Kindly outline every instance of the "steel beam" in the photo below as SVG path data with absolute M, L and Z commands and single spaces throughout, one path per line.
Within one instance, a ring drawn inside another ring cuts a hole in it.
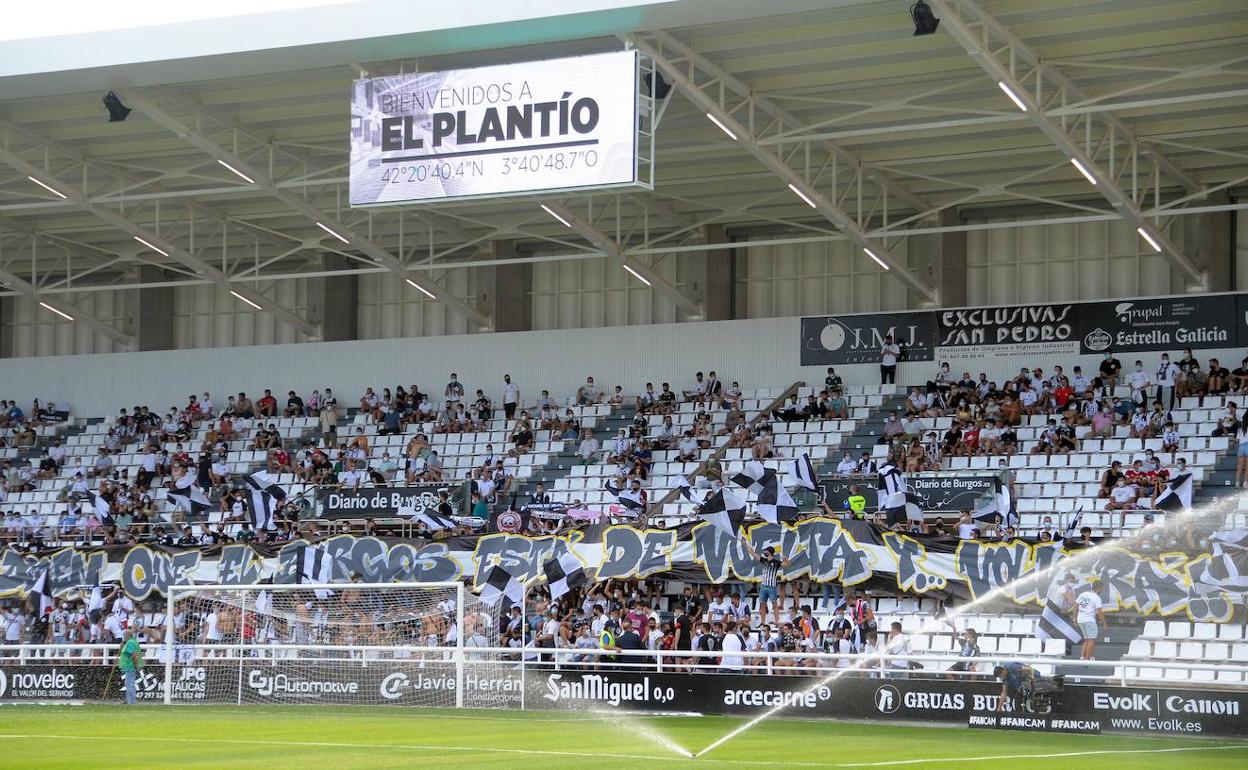
M 1179 269 L 1190 283 L 1200 287 L 1207 286 L 1207 275 L 1168 239 L 1157 224 L 1143 216 L 1138 202 L 1150 186 L 1155 191 L 1161 180 L 1154 179 L 1151 185 L 1140 182 L 1137 169 L 1141 158 L 1153 159 L 1158 177 L 1166 168 L 1179 169 L 1154 147 L 1146 154 L 1131 129 L 1109 113 L 1089 114 L 1069 119 L 1055 119 L 1044 112 L 1056 102 L 1087 99 L 1085 95 L 1064 73 L 1044 63 L 1038 54 L 971 0 L 929 0 L 941 20 L 940 28 L 949 33 L 996 84 L 1009 89 L 1007 96 L 1016 101 L 1026 116 L 1074 166 L 1115 210 L 1153 248 Z M 1020 60 L 1031 68 L 1030 84 L 1014 72 Z M 1121 186 L 1120 179 L 1131 176 L 1134 196 Z M 1097 162 L 1097 157 L 1107 157 L 1105 166 Z M 1180 174 L 1178 181 L 1184 183 L 1186 175 Z M 1198 184 L 1194 179 L 1186 178 L 1188 184 Z M 1094 131 L 1093 121 L 1099 120 Z
M 271 314 L 310 338 L 318 337 L 318 327 L 254 290 L 243 286 L 231 286 L 225 273 L 213 265 L 175 244 L 142 227 L 119 213 L 90 202 L 82 189 L 67 183 L 34 166 L 6 149 L 0 148 L 0 160 L 19 171 L 53 186 L 68 200 L 119 230 L 128 234 L 142 245 L 186 266 L 227 291 Z
M 627 41 L 652 59 L 665 78 L 683 93 L 698 110 L 710 116 L 742 146 L 772 173 L 791 188 L 793 192 L 848 237 L 850 241 L 929 304 L 939 304 L 939 292 L 912 272 L 895 257 L 883 242 L 869 237 L 864 227 L 835 202 L 820 192 L 817 182 L 818 174 L 800 173 L 770 147 L 762 145 L 757 141 L 757 133 L 752 126 L 744 124 L 724 105 L 722 88 L 716 88 L 712 94 L 696 83 L 694 77 L 698 70 L 704 69 L 706 60 L 683 45 L 676 49 L 683 60 L 684 67 L 666 57 L 659 48 L 638 37 L 630 36 Z M 756 98 L 738 93 L 739 97 L 746 99 L 743 109 L 765 111 Z M 828 164 L 839 163 L 844 151 L 833 144 Z M 863 168 L 855 158 L 850 172 L 860 180 L 863 176 Z M 862 187 L 851 182 L 838 195 L 850 195 L 855 188 L 861 197 Z M 728 86 L 721 78 L 727 73 L 706 73 Z M 752 110 L 748 122 L 755 122 Z M 860 206 L 859 218 L 865 215 Z
M 61 315 L 68 317 L 72 322 L 81 324 L 107 337 L 127 349 L 133 349 L 137 341 L 135 337 L 120 330 L 110 324 L 100 320 L 69 302 L 41 294 L 38 288 L 24 279 L 6 270 L 0 270 L 0 284 L 6 285 L 14 291 Z
M 222 146 L 179 118 L 172 115 L 139 92 L 127 90 L 118 94 L 127 104 L 172 132 L 240 176 L 244 177 L 292 210 L 300 213 L 346 246 L 355 250 L 385 267 L 426 296 L 445 305 L 455 312 L 464 316 L 481 330 L 492 328 L 492 319 L 426 278 L 409 271 L 400 259 L 347 226 L 334 214 L 319 209 L 305 199 L 279 187 L 268 173 L 250 164 L 233 151 Z
M 633 272 L 656 291 L 668 297 L 679 307 L 691 314 L 701 316 L 703 312 L 703 306 L 688 296 L 678 287 L 669 282 L 650 266 L 624 251 L 612 238 L 585 221 L 561 204 L 553 200 L 545 200 L 541 204 L 553 216 L 593 245 L 596 249 L 615 261 L 623 268 Z

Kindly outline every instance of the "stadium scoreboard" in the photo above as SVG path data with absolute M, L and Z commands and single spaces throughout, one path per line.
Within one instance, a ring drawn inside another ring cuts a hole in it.
M 365 206 L 516 195 L 546 191 L 648 185 L 649 169 L 642 168 L 653 155 L 645 145 L 651 140 L 649 98 L 640 91 L 642 61 L 636 51 L 628 51 L 438 72 L 404 74 L 356 80 L 353 86 L 350 167 L 350 205 Z

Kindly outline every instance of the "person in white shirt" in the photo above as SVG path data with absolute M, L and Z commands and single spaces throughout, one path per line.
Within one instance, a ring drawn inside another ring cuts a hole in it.
M 1075 603 L 1077 613 L 1076 620 L 1083 637 L 1081 660 L 1092 660 L 1099 633 L 1099 623 L 1104 623 L 1103 602 L 1098 593 L 1099 581 L 1094 579 L 1089 584 L 1086 590 L 1076 596 Z
M 712 623 L 717 623 L 722 622 L 728 617 L 729 602 L 724 596 L 723 591 L 716 591 L 708 603 L 707 612 L 707 619 Z
M 1175 403 L 1175 384 L 1180 372 L 1179 366 L 1170 361 L 1168 354 L 1163 354 L 1161 361 L 1156 373 L 1157 389 L 1155 399 L 1161 401 L 1167 410 L 1173 410 Z
M 509 420 L 513 419 L 515 414 L 520 397 L 518 386 L 513 381 L 510 374 L 505 374 L 504 379 L 502 396 L 505 418 Z
M 857 466 L 856 461 L 852 458 L 851 453 L 845 452 L 842 459 L 836 467 L 836 473 L 842 475 L 853 474 Z
M 893 672 L 909 671 L 911 665 L 909 661 L 899 659 L 900 657 L 912 655 L 913 651 L 908 636 L 903 633 L 901 622 L 893 622 L 890 627 L 889 635 L 885 645 L 888 655 L 897 657 L 889 657 L 888 668 Z M 896 673 L 890 673 L 889 678 L 897 678 L 902 675 Z
M 896 343 L 891 333 L 885 337 L 880 353 L 881 384 L 896 384 L 896 366 L 901 353 L 900 347 Z
M 1090 385 L 1090 381 L 1082 374 L 1082 370 L 1080 366 L 1076 366 L 1073 370 L 1073 376 L 1071 379 L 1071 386 L 1076 395 L 1083 395 L 1088 389 Z
M 1127 378 L 1128 384 L 1132 391 L 1132 400 L 1137 404 L 1147 404 L 1147 390 L 1150 385 L 1149 375 L 1144 369 L 1142 361 L 1136 360 L 1134 366 L 1134 370 L 1130 372 Z
M 740 672 L 744 665 L 744 659 L 741 654 L 746 651 L 746 644 L 744 639 L 739 635 L 737 623 L 730 620 L 724 625 L 725 633 L 720 646 L 724 655 L 721 660 L 721 668 L 727 671 Z

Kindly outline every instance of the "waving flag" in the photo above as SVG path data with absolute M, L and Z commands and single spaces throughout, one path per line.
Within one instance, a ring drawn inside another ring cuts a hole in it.
M 804 453 L 789 463 L 788 475 L 793 478 L 798 486 L 813 491 L 817 489 L 817 478 L 809 454 Z
M 38 616 L 42 617 L 50 611 L 54 604 L 50 573 L 50 567 L 45 567 L 40 576 L 31 587 L 28 594 L 28 600 L 38 596 Z
M 183 510 L 193 514 L 202 512 L 211 509 L 212 505 L 206 496 L 203 489 L 196 485 L 196 478 L 189 473 L 185 473 L 175 481 L 174 488 L 168 491 L 168 497 L 174 500 L 175 504 Z
M 1073 515 L 1069 521 L 1063 536 L 1064 540 L 1076 540 L 1079 538 L 1082 519 L 1082 505 Z
M 739 528 L 744 520 L 746 512 L 746 502 L 743 496 L 725 488 L 707 498 L 697 511 L 697 515 L 702 519 L 734 539 L 738 537 Z
M 1187 472 L 1177 475 L 1167 483 L 1166 487 L 1156 499 L 1155 507 L 1160 510 L 1173 511 L 1187 510 L 1191 508 L 1194 488 L 1193 473 Z
M 266 471 L 260 471 L 245 479 L 250 489 L 250 507 L 249 516 L 253 527 L 258 531 L 272 530 L 276 528 L 276 513 L 287 494 Z
M 1003 526 L 1017 526 L 1020 518 L 1015 510 L 1009 484 L 999 477 L 995 477 L 993 494 L 974 512 L 973 518 L 979 521 L 995 521 L 995 517 L 999 514 L 1002 518 Z
M 502 602 L 500 614 L 506 614 L 511 607 L 523 601 L 524 588 L 518 580 L 500 565 L 496 564 L 492 567 L 487 575 L 485 585 L 481 588 L 480 595 L 481 602 L 492 608 Z
M 551 602 L 555 601 L 568 592 L 588 582 L 588 578 L 581 562 L 573 552 L 567 551 L 557 558 L 545 562 L 543 569 L 551 594 Z
M 877 489 L 878 505 L 881 510 L 888 510 L 903 507 L 906 503 L 906 480 L 900 469 L 890 463 L 886 463 L 878 468 L 878 478 Z
M 741 472 L 734 475 L 730 480 L 735 484 L 744 488 L 756 496 L 755 509 L 759 516 L 773 524 L 793 520 L 797 514 L 797 505 L 787 490 L 780 482 L 779 476 L 774 469 L 767 468 L 757 461 L 749 461 Z
M 1060 608 L 1056 602 L 1050 599 L 1046 603 L 1036 628 L 1036 637 L 1043 641 L 1053 638 L 1064 638 L 1073 644 L 1077 644 L 1082 641 L 1082 634 L 1067 615 L 1061 612 Z
M 308 544 L 303 544 L 297 563 L 297 583 L 302 584 L 324 584 L 332 582 L 333 560 L 324 548 Z M 332 595 L 332 591 L 325 589 L 315 589 L 316 598 L 325 599 Z
M 1209 537 L 1212 559 L 1201 582 L 1248 592 L 1248 530 L 1240 528 L 1214 531 Z
M 111 513 L 112 511 L 110 502 L 101 495 L 97 493 L 93 493 L 93 504 L 95 512 L 100 522 L 107 526 L 111 526 L 113 522 Z
M 635 491 L 630 488 L 623 488 L 616 486 L 610 481 L 603 487 L 609 492 L 616 497 L 619 504 L 628 509 L 634 511 L 644 509 L 645 505 L 644 498 L 644 493 L 641 489 Z
M 710 490 L 697 489 L 693 488 L 688 479 L 682 476 L 678 478 L 676 488 L 683 498 L 697 505 L 702 505 L 708 498 L 710 494 Z

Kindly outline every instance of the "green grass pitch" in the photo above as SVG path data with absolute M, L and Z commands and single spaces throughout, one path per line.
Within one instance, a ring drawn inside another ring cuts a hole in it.
M 252 768 L 309 770 L 316 768 L 380 770 L 384 768 L 526 768 L 587 770 L 645 765 L 671 770 L 683 768 L 836 768 L 863 767 L 1081 770 L 1157 763 L 1169 770 L 1241 770 L 1248 766 L 1248 742 L 1223 739 L 1191 739 L 1154 736 L 1088 736 L 1003 732 L 893 724 L 844 723 L 779 718 L 766 721 L 694 761 L 648 736 L 656 733 L 694 753 L 744 722 L 737 718 L 682 716 L 636 716 L 615 712 L 590 714 L 541 711 L 464 711 L 403 708 L 156 706 L 99 706 L 0 706 L 0 768 Z

